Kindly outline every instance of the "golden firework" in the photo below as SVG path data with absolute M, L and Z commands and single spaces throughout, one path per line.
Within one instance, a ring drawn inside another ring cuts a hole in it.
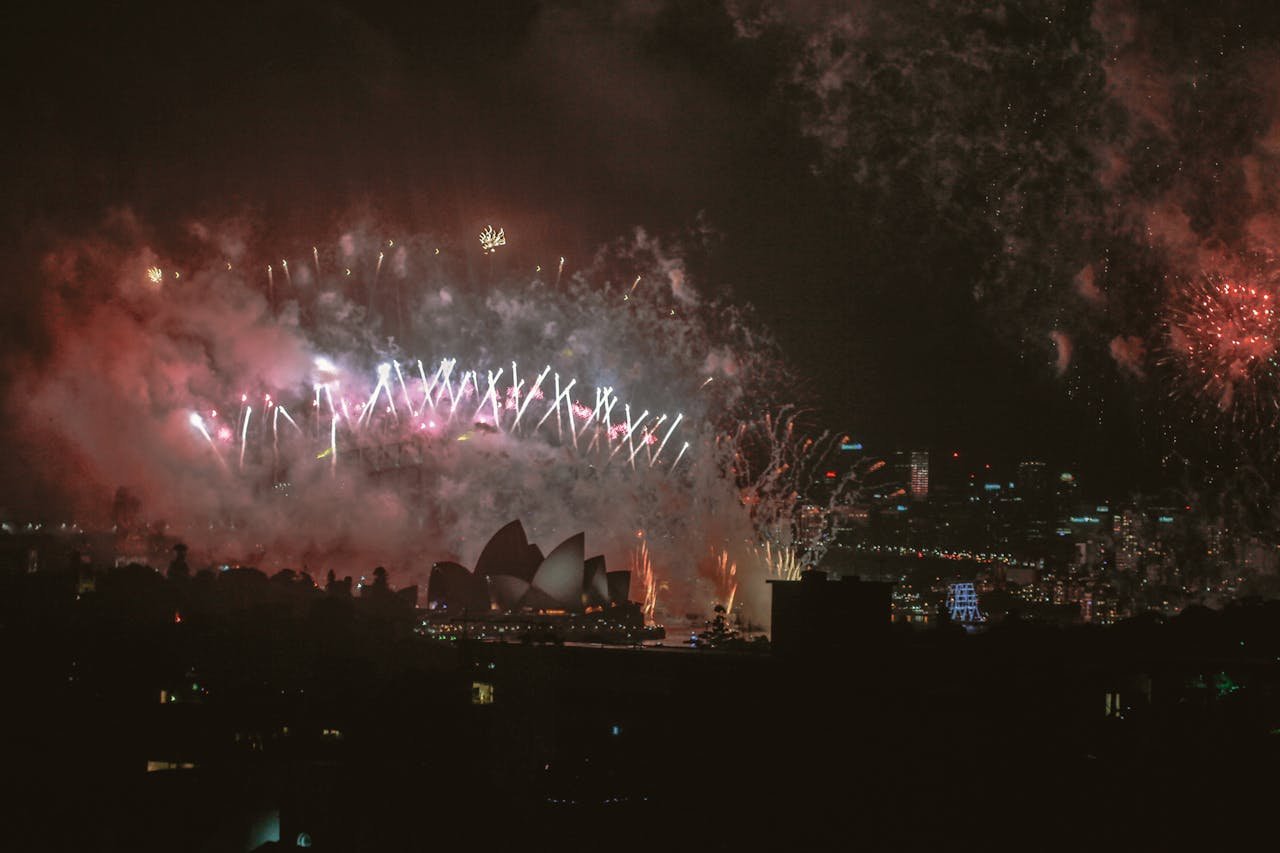
M 504 229 L 500 228 L 496 230 L 490 224 L 479 234 L 479 238 L 484 254 L 491 254 L 495 252 L 497 248 L 506 244 Z

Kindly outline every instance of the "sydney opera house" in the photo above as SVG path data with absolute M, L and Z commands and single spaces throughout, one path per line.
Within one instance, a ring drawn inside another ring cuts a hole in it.
M 585 533 L 570 536 L 545 556 L 536 544 L 531 544 L 519 520 L 510 522 L 495 533 L 482 550 L 473 571 L 453 561 L 433 565 L 427 592 L 427 611 L 437 624 L 462 618 L 475 622 L 556 618 L 574 623 L 607 621 L 619 627 L 644 627 L 638 604 L 628 601 L 631 576 L 629 571 L 607 571 L 604 556 L 585 557 Z

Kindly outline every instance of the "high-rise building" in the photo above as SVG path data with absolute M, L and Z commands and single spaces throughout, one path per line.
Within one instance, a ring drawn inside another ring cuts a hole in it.
M 1041 547 L 1053 538 L 1057 513 L 1050 487 L 1046 463 L 1038 460 L 1024 460 L 1018 463 L 1015 485 L 1024 542 Z
M 827 514 L 821 507 L 811 504 L 805 504 L 800 507 L 795 522 L 797 537 L 801 546 L 806 549 L 816 546 L 821 540 L 826 530 Z
M 1018 478 L 1017 487 L 1024 496 L 1039 497 L 1047 491 L 1047 482 L 1046 465 L 1043 461 L 1028 460 L 1018 463 Z
M 1125 573 L 1132 571 L 1137 567 L 1142 553 L 1141 524 L 1139 515 L 1134 511 L 1127 509 L 1113 515 L 1113 536 L 1115 543 L 1115 567 L 1118 572 Z
M 929 492 L 929 454 L 927 450 L 913 450 L 910 455 L 910 493 L 913 500 L 920 501 L 927 499 Z

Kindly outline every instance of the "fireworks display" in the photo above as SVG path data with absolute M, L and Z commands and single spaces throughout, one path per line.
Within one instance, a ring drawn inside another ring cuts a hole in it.
M 16 392 L 26 432 L 59 449 L 50 481 L 74 484 L 63 502 L 87 519 L 102 514 L 118 487 L 129 489 L 149 516 L 210 562 L 353 572 L 384 564 L 401 582 L 423 581 L 432 562 L 452 558 L 469 565 L 493 529 L 518 518 L 538 541 L 551 541 L 581 530 L 614 566 L 633 566 L 633 596 L 654 620 L 660 588 L 669 613 L 703 612 L 712 602 L 741 607 L 761 622 L 765 575 L 788 575 L 822 550 L 796 533 L 802 490 L 831 442 L 800 438 L 794 414 L 770 415 L 792 390 L 771 344 L 731 305 L 703 300 L 686 282 L 680 262 L 646 237 L 643 252 L 604 253 L 587 269 L 550 286 L 535 280 L 471 284 L 435 240 L 387 240 L 352 233 L 331 249 L 307 241 L 308 264 L 224 256 L 179 259 L 190 274 L 155 286 L 149 249 L 103 243 L 70 245 L 53 269 L 74 271 L 76 288 L 50 290 L 56 357 L 29 370 Z M 496 230 L 482 249 L 488 255 L 505 237 Z M 99 417 L 85 421 L 74 413 L 91 405 Z M 851 493 L 841 485 L 830 506 Z
M 326 354 L 342 362 L 350 406 L 381 362 L 432 370 L 446 357 L 487 384 L 486 370 L 550 368 L 575 385 L 571 402 L 594 409 L 594 388 L 609 387 L 639 415 L 684 417 L 653 468 L 694 464 L 704 423 L 684 400 L 652 394 L 551 346 L 467 349 L 465 309 L 450 309 L 459 327 L 445 333 L 424 321 L 431 299 L 458 298 L 459 278 L 500 280 L 518 269 L 573 292 L 578 274 L 596 275 L 593 247 L 639 220 L 666 233 L 698 223 L 690 254 L 716 254 L 703 282 L 733 287 L 759 307 L 842 424 L 876 410 L 865 435 L 884 447 L 921 428 L 921 444 L 993 444 L 1017 453 L 1088 457 L 1098 447 L 1141 459 L 1163 485 L 1165 460 L 1219 442 L 1184 433 L 1241 430 L 1250 441 L 1275 419 L 1265 338 L 1216 330 L 1254 320 L 1230 308 L 1250 279 L 1239 268 L 1272 264 L 1280 231 L 1280 198 L 1272 181 L 1280 137 L 1280 100 L 1263 96 L 1276 89 L 1277 18 L 1260 5 L 1220 14 L 1210 7 L 1109 1 L 1069 7 L 1046 3 L 1015 13 L 1004 5 L 722 3 L 713 28 L 682 6 L 628 5 L 627 27 L 610 28 L 570 3 L 521 34 L 527 47 L 456 66 L 451 100 L 406 77 L 394 95 L 352 107 L 360 119 L 335 122 L 332 103 L 316 95 L 314 62 L 334 61 L 351 80 L 385 60 L 390 44 L 339 53 L 302 51 L 262 73 L 297 73 L 307 84 L 279 81 L 290 103 L 267 108 L 220 94 L 224 76 L 185 51 L 193 78 L 74 52 L 63 72 L 77 82 L 104 68 L 138 77 L 100 93 L 72 85 L 42 94 L 84 101 L 31 124 L 38 141 L 13 166 L 33 176 L 19 185 L 53 228 L 80 228 L 87 210 L 168 221 L 165 250 L 135 257 L 135 282 L 165 292 L 209 287 L 214 260 L 174 246 L 190 212 L 239 216 L 243 203 L 270 211 L 245 232 L 194 237 L 230 277 L 243 279 L 307 343 L 295 365 Z M 51 116 L 88 114 L 112 95 L 146 88 L 162 91 L 164 110 L 132 95 L 115 114 L 123 129 L 145 122 L 174 129 L 172 142 L 134 134 L 100 185 L 134 189 L 81 202 L 82 179 L 37 157 L 69 144 L 74 161 L 101 156 L 96 133 L 69 133 Z M 651 262 L 607 270 L 613 309 L 686 311 L 669 265 Z M 386 223 L 345 243 L 314 211 L 348 211 L 367 194 L 378 214 L 447 231 L 418 242 Z M 662 42 L 701 56 L 736 56 L 759 73 L 724 76 L 694 62 L 703 89 L 694 98 L 671 84 L 668 58 L 647 50 Z M 407 140 L 406 127 L 431 128 L 430 138 L 384 150 L 367 138 L 352 146 L 351 123 Z M 245 146 L 236 129 L 292 113 L 288 125 L 263 129 L 266 146 Z M 295 402 L 312 393 L 306 381 L 282 391 L 289 416 L 314 432 Z M 509 94 L 520 110 L 490 96 L 493 80 L 524 81 L 533 91 Z M 276 28 L 236 26 L 204 36 L 214 56 L 227 38 Z M 694 365 L 710 395 L 743 382 Z M 130 164 L 164 163 L 176 169 L 163 180 L 139 180 Z M 198 159 L 169 149 L 218 129 Z M 856 348 L 856 366 L 831 357 L 828 342 L 843 338 Z M 219 114 L 195 121 L 193 79 Z M 12 315 L 25 318 L 41 306 L 25 289 Z M 248 431 L 273 427 L 255 398 Z M 1107 459 L 1092 464 L 1096 481 L 1123 467 Z M 208 429 L 240 431 L 232 410 Z M 352 160 L 378 165 L 344 180 Z M 495 299 L 521 296 L 508 282 L 495 288 Z M 5 337 L 27 346 L 22 320 Z M 1020 415 L 974 419 L 974 408 Z M 232 386 L 207 400 L 236 399 L 242 390 Z M 251 305 L 227 309 L 233 328 Z M 247 360 L 218 374 L 252 372 Z M 29 115 L 45 107 L 32 88 Z M 991 381 L 1013 367 L 1017 382 Z
M 14 652 L 15 778 L 13 849 L 106 849 L 111 841 L 328 848 L 462 843 L 827 849 L 860 837 L 930 845 L 981 819 L 983 837 L 1018 838 L 1086 811 L 1090 837 L 1227 836 L 1270 800 L 1258 773 L 1280 735 L 1280 217 L 1280 16 L 1274 3 L 745 0 L 544 3 L 25 4 L 6 24 L 12 86 L 0 371 L 0 633 Z M 974 741 L 964 785 L 924 776 L 930 759 Z M 95 791 L 69 804 L 65 767 Z

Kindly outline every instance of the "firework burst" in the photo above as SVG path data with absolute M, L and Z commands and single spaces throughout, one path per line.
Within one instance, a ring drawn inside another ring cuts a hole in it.
M 496 252 L 497 248 L 506 245 L 505 231 L 501 228 L 496 230 L 490 225 L 485 228 L 479 235 L 479 240 L 484 254 L 492 254 Z
M 1280 407 L 1280 359 L 1276 350 L 1280 339 L 1280 291 L 1273 280 L 1241 281 L 1221 276 L 1209 276 L 1176 297 L 1168 321 L 1168 356 L 1165 361 L 1175 364 L 1183 383 L 1173 391 L 1199 400 L 1202 406 L 1245 428 L 1258 428 L 1274 424 Z

